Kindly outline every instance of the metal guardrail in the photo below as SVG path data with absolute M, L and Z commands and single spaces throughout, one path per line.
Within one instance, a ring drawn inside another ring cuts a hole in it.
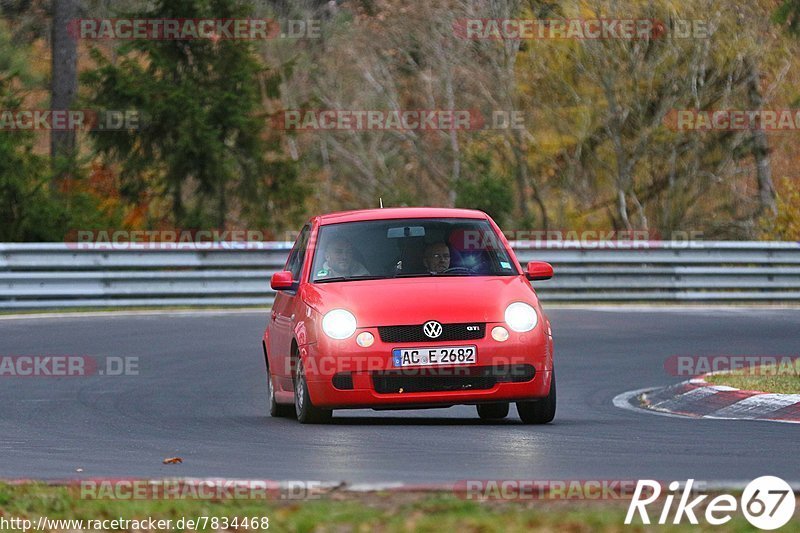
M 291 243 L 271 242 L 248 247 L 231 243 L 229 249 L 205 249 L 187 248 L 148 250 L 96 246 L 83 248 L 64 243 L 28 244 L 0 244 L 0 310 L 62 308 L 192 306 L 270 306 L 275 295 L 268 285 L 270 276 L 283 267 Z M 533 259 L 553 262 L 556 274 L 552 280 L 534 284 L 541 299 L 548 302 L 800 302 L 800 242 L 713 242 L 673 243 L 669 242 L 595 243 L 554 242 L 538 243 L 517 241 L 512 243 L 521 264 Z

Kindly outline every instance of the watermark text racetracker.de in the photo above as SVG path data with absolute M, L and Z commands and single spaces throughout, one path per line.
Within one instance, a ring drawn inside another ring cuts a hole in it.
M 219 229 L 197 230 L 130 230 L 116 229 L 102 230 L 76 229 L 68 231 L 65 241 L 68 247 L 79 250 L 226 250 L 253 249 L 272 249 L 276 247 L 275 243 L 267 242 L 268 232 L 255 229 Z
M 494 109 L 487 113 L 476 109 L 393 109 L 389 110 L 371 109 L 287 109 L 272 115 L 271 126 L 277 130 L 308 131 L 418 131 L 422 132 L 441 131 L 462 131 L 522 129 L 526 126 L 523 111 Z
M 752 376 L 791 376 L 800 377 L 800 355 L 719 354 L 713 355 L 674 355 L 667 358 L 664 363 L 665 372 L 670 376 L 691 377 L 710 373 L 735 371 L 740 374 Z
M 664 116 L 663 123 L 666 127 L 674 131 L 691 132 L 723 131 L 730 132 L 750 131 L 779 132 L 795 132 L 800 131 L 800 108 L 792 109 L 732 109 L 710 110 L 688 109 L 672 109 Z
M 419 350 L 406 348 L 401 356 L 398 352 L 394 357 L 395 366 L 387 367 L 387 362 L 382 358 L 352 355 L 348 357 L 322 354 L 303 358 L 303 364 L 306 372 L 317 375 L 348 374 L 352 375 L 388 372 L 393 373 L 400 373 L 405 376 L 450 377 L 460 377 L 480 375 L 493 377 L 499 381 L 513 381 L 517 378 L 530 379 L 531 368 L 529 355 L 513 355 L 507 356 L 496 354 L 492 356 L 491 362 L 492 366 L 488 369 L 471 366 L 451 366 L 445 361 L 430 365 L 417 359 Z M 297 358 L 285 358 L 283 369 L 284 375 L 292 375 L 296 372 Z M 375 335 L 372 331 L 363 331 L 357 341 L 369 347 L 374 341 Z M 300 347 L 301 353 L 306 356 L 305 348 Z
M 657 39 L 662 37 L 708 39 L 716 29 L 708 21 L 700 19 L 691 20 L 675 19 L 667 23 L 653 19 L 595 18 L 576 18 L 530 19 L 512 18 L 490 19 L 471 18 L 456 20 L 453 24 L 453 33 L 457 38 L 476 40 L 642 40 Z
M 89 40 L 206 40 L 214 41 L 229 40 L 254 40 L 320 38 L 322 21 L 315 19 L 299 19 L 283 20 L 251 18 L 86 18 L 71 20 L 67 27 L 69 33 L 74 39 Z
M 84 479 L 77 482 L 77 488 L 73 482 L 72 487 L 78 489 L 80 499 L 87 500 L 275 500 L 307 500 L 318 499 L 334 485 L 312 480 L 308 481 L 294 480 L 285 481 L 263 480 L 209 479 L 161 479 L 157 480 L 132 478 L 130 479 Z
M 652 230 L 612 230 L 578 229 L 559 230 L 555 229 L 541 230 L 501 230 L 506 240 L 518 246 L 541 248 L 572 249 L 644 249 L 668 247 L 673 248 L 703 248 L 703 233 L 699 231 L 675 231 L 667 236 Z M 493 231 L 475 230 L 458 230 L 451 235 L 449 241 L 450 245 L 460 251 L 494 250 L 503 247 L 497 235 Z
M 100 357 L 83 355 L 51 355 L 39 354 L 37 355 L 0 355 L 0 378 L 18 377 L 23 378 L 50 378 L 100 376 L 112 377 L 121 376 L 138 376 L 140 371 L 138 356 L 104 356 Z
M 455 483 L 453 489 L 456 495 L 466 500 L 621 500 L 629 498 L 634 492 L 637 486 L 637 480 L 596 479 L 592 480 L 544 480 L 522 479 L 494 479 L 492 480 L 462 480 Z
M 145 126 L 146 120 L 142 113 L 135 109 L 104 109 L 100 110 L 86 109 L 0 109 L 0 131 L 89 131 L 98 132 L 105 131 L 112 132 L 117 131 L 140 130 Z

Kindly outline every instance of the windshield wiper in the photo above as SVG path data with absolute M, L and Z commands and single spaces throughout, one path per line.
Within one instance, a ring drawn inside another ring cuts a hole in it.
M 332 282 L 349 281 L 368 280 L 385 279 L 385 276 L 367 275 L 361 275 L 359 276 L 339 276 L 328 278 L 319 279 L 315 280 L 315 283 L 325 283 Z

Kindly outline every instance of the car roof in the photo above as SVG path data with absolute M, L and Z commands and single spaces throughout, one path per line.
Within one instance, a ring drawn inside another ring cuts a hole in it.
M 391 208 L 371 209 L 347 211 L 330 213 L 317 217 L 321 225 L 360 221 L 423 218 L 454 218 L 487 219 L 488 215 L 482 211 L 465 209 L 427 207 L 403 207 L 401 208 Z

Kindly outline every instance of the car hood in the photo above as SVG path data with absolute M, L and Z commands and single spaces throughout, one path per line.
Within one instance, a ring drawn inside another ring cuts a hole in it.
M 538 308 L 536 296 L 527 280 L 521 276 L 499 276 L 495 277 L 434 277 L 369 280 L 305 285 L 302 294 L 303 299 L 309 306 L 322 313 L 338 308 L 348 309 L 356 316 L 359 327 L 372 327 L 380 325 L 405 325 L 420 324 L 428 320 L 436 320 L 445 323 L 486 322 L 503 322 L 506 305 L 514 301 L 524 301 Z

